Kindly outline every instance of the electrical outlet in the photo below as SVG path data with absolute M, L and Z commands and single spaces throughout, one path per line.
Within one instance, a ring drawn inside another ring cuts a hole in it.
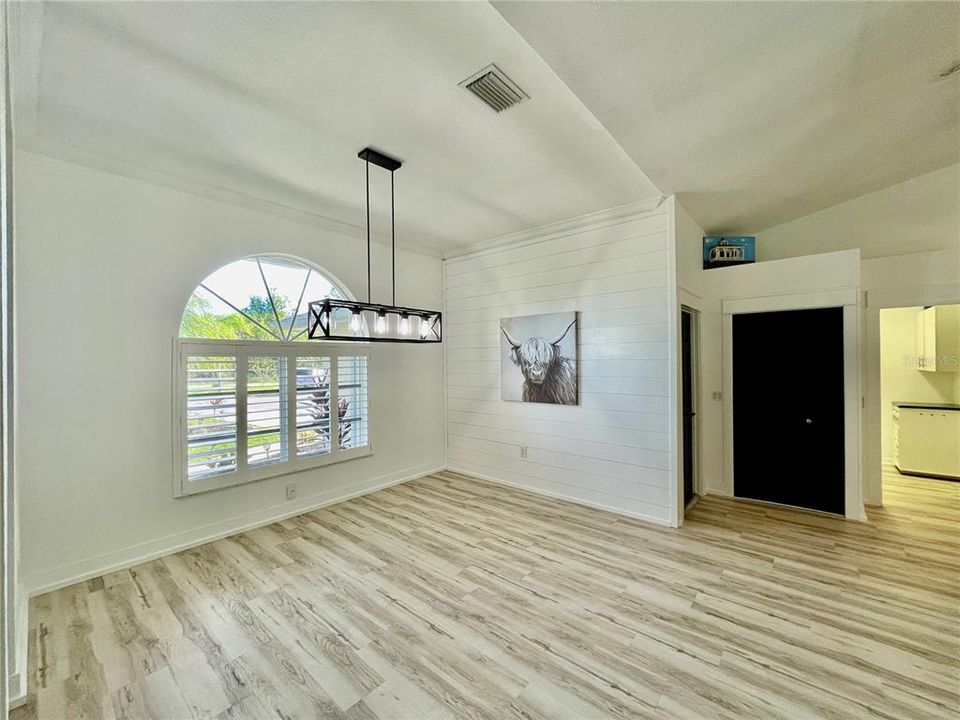
M 719 391 L 713 391 L 711 396 L 713 400 L 718 401 L 722 401 L 722 393 Z
M 286 500 L 292 500 L 296 498 L 296 484 L 291 483 L 286 486 Z
M 528 448 L 525 446 L 521 446 L 520 451 L 520 457 L 525 459 L 528 455 Z

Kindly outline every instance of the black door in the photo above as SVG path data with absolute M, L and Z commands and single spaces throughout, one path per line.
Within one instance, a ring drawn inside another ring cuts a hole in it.
M 694 410 L 693 395 L 694 389 L 692 360 L 693 356 L 692 341 L 692 315 L 684 310 L 681 315 L 682 407 L 682 436 L 684 504 L 689 503 L 694 494 Z
M 739 497 L 763 500 L 839 514 L 844 514 L 844 395 L 843 372 L 843 308 L 820 309 L 733 315 L 734 494 Z

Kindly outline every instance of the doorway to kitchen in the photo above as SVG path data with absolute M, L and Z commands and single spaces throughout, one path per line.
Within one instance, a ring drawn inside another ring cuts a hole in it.
M 960 305 L 940 305 L 881 308 L 879 329 L 880 379 L 880 449 L 882 464 L 882 490 L 884 502 L 917 489 L 934 491 L 936 482 L 960 481 Z M 914 482 L 900 482 L 906 478 L 916 478 Z

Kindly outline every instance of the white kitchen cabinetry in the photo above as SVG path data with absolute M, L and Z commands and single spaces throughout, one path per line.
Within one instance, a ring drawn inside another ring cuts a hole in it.
M 902 473 L 928 475 L 960 479 L 960 409 L 894 407 L 895 430 L 894 449 L 896 466 Z
M 934 306 L 918 311 L 916 329 L 916 353 L 918 357 L 918 370 L 929 372 L 957 372 L 960 365 L 960 305 Z

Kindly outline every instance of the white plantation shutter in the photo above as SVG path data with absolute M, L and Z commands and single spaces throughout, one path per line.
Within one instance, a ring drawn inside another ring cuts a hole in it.
M 188 479 L 192 481 L 209 476 L 235 472 L 237 468 L 237 365 L 235 356 L 214 356 L 192 355 L 187 357 L 186 366 L 186 466 Z
M 246 408 L 247 434 L 247 462 L 250 467 L 286 462 L 288 455 L 288 429 L 285 421 L 288 398 L 287 387 L 287 357 L 272 357 L 250 356 L 247 363 Z
M 367 356 L 341 356 L 338 361 L 338 410 L 340 449 L 358 448 L 368 445 L 368 400 L 367 377 Z
M 197 341 L 182 339 L 177 341 L 176 366 L 178 395 L 174 420 L 179 441 L 175 495 L 184 495 L 234 485 L 367 455 L 371 452 L 369 440 L 369 394 L 368 361 L 366 350 L 319 344 L 306 353 L 303 343 L 259 341 Z
M 296 362 L 297 373 L 296 388 L 296 415 L 297 455 L 301 457 L 331 453 L 332 447 L 330 432 L 331 428 L 330 408 L 331 402 L 331 389 L 330 384 L 331 366 L 330 357 L 306 357 L 298 356 Z

